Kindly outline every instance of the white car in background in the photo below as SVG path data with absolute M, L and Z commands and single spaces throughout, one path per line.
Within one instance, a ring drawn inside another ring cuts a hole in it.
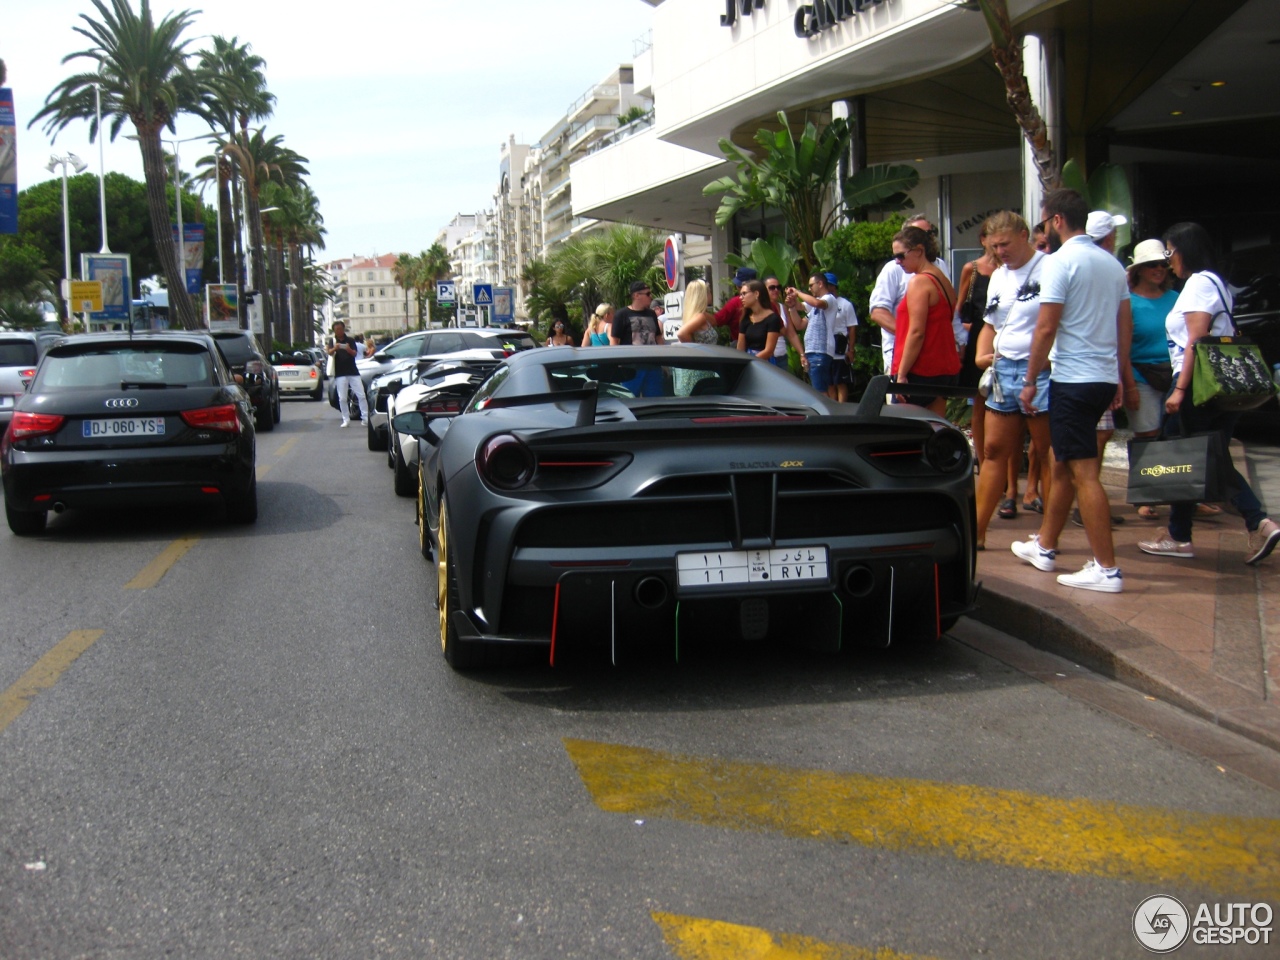
M 464 350 L 442 358 L 419 373 L 406 385 L 386 394 L 385 416 L 388 420 L 399 413 L 417 410 L 426 414 L 452 417 L 461 412 L 478 386 L 503 359 L 501 354 L 495 356 L 493 350 Z M 414 496 L 418 491 L 418 436 L 398 433 L 388 427 L 388 464 L 394 471 L 394 491 L 401 496 Z
M 314 354 L 310 350 L 301 349 L 297 350 L 271 352 L 269 359 L 277 375 L 281 396 L 305 393 L 312 400 L 319 400 L 323 398 L 325 377 L 323 366 L 319 365 Z

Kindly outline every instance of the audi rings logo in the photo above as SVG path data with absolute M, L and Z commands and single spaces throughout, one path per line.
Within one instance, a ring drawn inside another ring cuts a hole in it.
M 1145 467 L 1140 470 L 1141 476 L 1159 477 L 1176 474 L 1190 474 L 1192 471 L 1192 464 L 1185 464 L 1183 465 L 1154 465 L 1149 467 Z
M 139 403 L 138 398 L 111 398 L 104 401 L 104 406 L 115 409 L 122 408 L 128 408 L 137 407 Z
M 1180 947 L 1186 940 L 1190 931 L 1190 917 L 1184 905 L 1172 896 L 1156 895 L 1147 898 L 1140 903 L 1133 916 L 1132 927 L 1134 935 L 1143 948 L 1154 953 L 1169 953 Z

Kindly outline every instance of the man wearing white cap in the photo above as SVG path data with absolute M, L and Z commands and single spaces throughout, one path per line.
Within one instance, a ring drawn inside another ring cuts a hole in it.
M 1122 215 L 1096 210 L 1088 214 L 1085 232 L 1094 243 L 1114 256 L 1116 251 L 1116 228 L 1127 223 L 1127 218 Z

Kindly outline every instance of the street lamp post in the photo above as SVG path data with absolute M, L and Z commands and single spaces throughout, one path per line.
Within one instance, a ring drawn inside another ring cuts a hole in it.
M 64 276 L 63 297 L 66 309 L 67 320 L 70 321 L 72 314 L 70 299 L 71 259 L 71 251 L 68 191 L 68 165 L 72 166 L 77 174 L 83 172 L 88 165 L 72 152 L 65 156 L 52 155 L 46 169 L 52 173 L 61 165 L 62 171 L 62 198 L 64 229 Z
M 99 185 L 100 203 L 101 237 L 102 244 L 100 254 L 111 254 L 108 241 L 108 234 L 105 193 L 105 177 L 104 144 L 102 132 L 101 99 L 101 89 L 99 84 L 94 84 L 96 117 L 96 127 L 99 150 Z

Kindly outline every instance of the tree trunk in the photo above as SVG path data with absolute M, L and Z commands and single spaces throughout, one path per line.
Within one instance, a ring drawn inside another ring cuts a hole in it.
M 256 186 L 252 180 L 246 177 L 244 188 L 250 239 L 250 260 L 252 267 L 252 282 L 258 293 L 257 300 L 263 307 L 264 336 L 270 336 L 273 330 L 274 318 L 271 299 L 266 293 L 270 286 L 267 270 L 264 249 L 265 240 Z
M 302 301 L 304 276 L 302 251 L 299 245 L 291 244 L 289 250 L 289 265 L 290 285 L 289 292 L 291 308 L 290 310 L 292 343 L 297 344 L 311 343 L 311 339 L 303 329 L 305 315 Z
M 1006 99 L 1029 145 L 1042 187 L 1047 191 L 1054 189 L 1059 185 L 1059 172 L 1055 163 L 1046 125 L 1032 99 L 1025 73 L 1021 37 L 1013 31 L 1006 0 L 982 0 L 982 8 L 992 39 L 992 55 L 1006 87 Z
M 229 167 L 224 170 L 225 159 L 220 156 L 215 156 L 216 163 L 218 198 L 220 217 L 221 242 L 218 253 L 220 280 L 234 282 L 236 278 L 236 265 L 234 249 L 236 239 L 230 185 L 231 178 Z
M 234 272 L 233 281 L 242 295 L 246 288 L 247 278 L 243 240 L 243 211 L 240 178 L 235 172 L 235 164 L 232 160 L 231 192 L 232 196 L 234 232 Z M 248 320 L 247 307 L 242 296 L 240 303 L 240 324 L 242 329 L 248 329 Z
M 170 219 L 169 204 L 165 192 L 165 163 L 158 129 L 149 131 L 138 126 L 139 142 L 142 154 L 149 218 L 153 237 L 169 292 L 170 322 L 183 329 L 194 330 L 202 326 L 186 290 L 184 265 L 179 262 L 172 237 L 173 231 Z

